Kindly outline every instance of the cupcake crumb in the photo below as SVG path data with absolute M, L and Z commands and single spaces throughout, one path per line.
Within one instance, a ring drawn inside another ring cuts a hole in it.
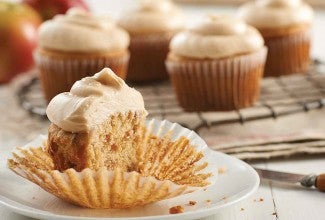
M 206 202 L 209 203 L 212 201 L 209 199 L 207 199 Z
M 244 211 L 245 209 L 244 208 L 240 208 L 240 211 Z
M 262 198 L 257 199 L 259 200 L 255 199 L 252 201 L 256 202 L 263 202 L 265 200 Z
M 221 200 L 224 200 L 228 198 L 225 196 L 221 198 L 223 199 Z
M 178 205 L 178 206 L 171 207 L 169 210 L 170 215 L 171 214 L 175 214 L 182 213 L 184 212 L 184 208 L 182 206 Z
M 203 191 L 206 191 L 207 189 L 208 188 L 204 188 Z
M 227 170 L 227 168 L 225 167 L 219 167 L 218 170 L 218 174 L 222 174 L 226 172 Z
M 195 201 L 189 201 L 188 205 L 191 206 L 197 205 L 195 204 L 198 202 Z
M 273 212 L 272 215 L 276 215 L 277 217 L 277 213 L 275 212 Z

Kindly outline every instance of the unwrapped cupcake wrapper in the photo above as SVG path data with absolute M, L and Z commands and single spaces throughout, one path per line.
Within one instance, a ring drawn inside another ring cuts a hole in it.
M 158 34 L 154 35 L 131 36 L 130 50 L 131 54 L 127 78 L 128 81 L 137 82 L 146 82 L 164 80 L 168 79 L 168 76 L 164 62 L 165 62 L 166 57 L 169 50 L 169 43 L 173 35 L 171 34 Z
M 272 76 L 278 76 L 291 74 L 302 73 L 307 73 L 310 65 L 310 56 L 311 38 L 311 34 L 309 30 L 305 30 L 298 33 L 280 37 L 265 37 L 265 43 L 268 48 L 268 52 L 267 59 L 265 67 L 265 77 Z
M 256 102 L 259 97 L 260 91 L 260 83 L 263 73 L 267 50 L 265 47 L 259 51 L 254 53 L 222 59 L 208 60 L 185 60 L 181 61 L 167 60 L 166 64 L 179 104 L 187 111 L 224 111 L 235 110 L 251 106 Z
M 42 146 L 46 140 L 46 136 L 42 136 L 25 146 L 16 150 L 13 154 L 13 158 L 8 160 L 8 164 L 9 168 L 19 175 L 35 183 L 52 194 L 66 201 L 83 207 L 94 208 L 125 208 L 142 205 L 192 192 L 200 188 L 200 186 L 192 186 L 189 184 L 178 184 L 174 182 L 180 182 L 183 180 L 159 180 L 158 173 L 172 174 L 173 170 L 166 172 L 159 170 L 167 167 L 163 164 L 167 164 L 166 157 L 160 157 L 163 153 L 161 149 L 166 149 L 166 144 L 170 150 L 170 143 L 163 138 L 168 136 L 171 140 L 176 141 L 185 136 L 197 151 L 201 151 L 204 157 L 197 161 L 195 166 L 189 161 L 188 167 L 184 169 L 185 164 L 176 169 L 185 172 L 191 169 L 196 171 L 194 174 L 205 179 L 211 185 L 215 183 L 218 168 L 212 156 L 208 154 L 208 148 L 204 141 L 194 132 L 184 128 L 179 125 L 164 121 L 150 120 L 147 125 L 147 131 L 144 136 L 146 140 L 150 140 L 150 133 L 162 138 L 151 139 L 159 143 L 158 148 L 152 149 L 143 149 L 149 153 L 155 152 L 156 160 L 148 160 L 149 156 L 143 157 L 141 165 L 142 172 L 124 172 L 118 169 L 111 171 L 105 168 L 101 168 L 97 170 L 92 170 L 88 168 L 78 172 L 73 169 L 68 169 L 63 172 L 54 169 L 53 162 L 43 147 L 33 148 L 30 146 Z M 171 167 L 178 162 L 182 154 L 186 155 L 187 148 L 181 148 L 177 155 L 177 150 L 164 152 L 164 156 L 169 154 L 169 160 L 174 161 Z M 193 176 L 189 175 L 187 179 L 191 180 Z M 187 160 L 192 160 L 191 155 L 187 155 L 189 159 Z
M 62 92 L 69 91 L 72 86 L 76 81 L 88 76 L 90 76 L 106 67 L 111 68 L 117 75 L 123 79 L 125 79 L 128 65 L 129 57 L 129 53 L 127 52 L 122 55 L 118 56 L 98 55 L 91 57 L 92 56 L 82 58 L 78 57 L 54 56 L 44 54 L 37 51 L 34 54 L 34 59 L 37 66 L 39 70 L 39 74 L 44 93 L 47 101 L 49 101 L 56 95 Z

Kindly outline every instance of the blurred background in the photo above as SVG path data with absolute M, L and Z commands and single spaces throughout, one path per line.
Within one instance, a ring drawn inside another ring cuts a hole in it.
M 152 83 L 145 85 L 131 84 L 143 94 L 146 107 L 150 113 L 149 117 L 177 122 L 199 133 L 213 150 L 219 150 L 245 160 L 254 165 L 258 166 L 287 171 L 307 173 L 313 172 L 317 173 L 324 172 L 325 136 L 325 0 L 309 0 L 308 2 L 313 8 L 315 13 L 312 27 L 311 66 L 307 74 L 297 74 L 276 78 L 263 78 L 260 101 L 252 107 L 233 111 L 186 112 L 178 104 L 171 85 L 168 81 L 161 83 Z M 58 2 L 65 6 L 56 12 L 64 13 L 69 7 L 78 6 L 86 8 L 95 15 L 103 15 L 117 19 L 124 13 L 136 7 L 140 1 L 132 0 L 38 0 L 47 3 L 44 8 L 34 5 L 36 10 L 32 12 L 18 9 L 18 13 L 0 14 L 0 82 L 0 142 L 0 150 L 10 150 L 15 146 L 22 145 L 41 134 L 46 134 L 49 123 L 45 114 L 47 103 L 44 98 L 38 78 L 38 73 L 33 64 L 31 52 L 37 45 L 37 29 L 46 16 L 53 16 L 49 11 Z M 263 184 L 257 194 L 269 199 L 261 211 L 255 207 L 257 203 L 247 205 L 251 210 L 232 218 L 223 219 L 271 219 L 274 204 L 273 193 L 282 199 L 276 201 L 280 208 L 281 219 L 306 219 L 310 217 L 307 212 L 301 215 L 297 214 L 307 206 L 311 213 L 316 213 L 323 209 L 323 195 L 303 192 L 298 189 L 296 194 L 286 188 L 273 189 L 271 184 Z M 223 14 L 234 15 L 240 5 L 248 1 L 238 0 L 174 0 L 186 15 L 185 23 L 190 23 L 206 14 Z M 0 13 L 12 10 L 2 5 L 4 1 L 0 1 Z M 26 4 L 33 5 L 36 1 L 24 0 Z M 322 216 L 315 216 L 315 219 L 324 219 L 324 212 Z M 13 63 L 13 67 L 8 68 L 8 63 Z M 13 34 L 8 37 L 3 37 L 8 33 Z M 6 1 L 20 3 L 16 0 Z M 289 207 L 292 202 L 296 204 Z

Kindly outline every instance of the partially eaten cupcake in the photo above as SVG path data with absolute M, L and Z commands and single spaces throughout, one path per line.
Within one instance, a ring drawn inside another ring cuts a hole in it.
M 134 89 L 127 86 L 122 79 L 116 76 L 110 69 L 106 68 L 91 77 L 87 77 L 75 83 L 69 92 L 62 93 L 53 98 L 46 111 L 51 122 L 46 143 L 36 148 L 31 147 L 18 149 L 8 161 L 8 167 L 18 174 L 41 186 L 45 190 L 66 201 L 80 206 L 92 208 L 126 208 L 139 205 L 143 205 L 187 193 L 204 186 L 212 184 L 212 170 L 218 169 L 208 162 L 201 149 L 207 145 L 194 133 L 175 124 L 153 120 L 145 126 L 146 112 L 141 94 Z M 193 143 L 201 143 L 205 146 L 197 146 Z

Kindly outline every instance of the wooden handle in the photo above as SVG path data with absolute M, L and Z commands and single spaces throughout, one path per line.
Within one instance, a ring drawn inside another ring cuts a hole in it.
M 320 191 L 324 191 L 325 193 L 325 173 L 318 175 L 316 179 L 316 183 L 315 185 Z

